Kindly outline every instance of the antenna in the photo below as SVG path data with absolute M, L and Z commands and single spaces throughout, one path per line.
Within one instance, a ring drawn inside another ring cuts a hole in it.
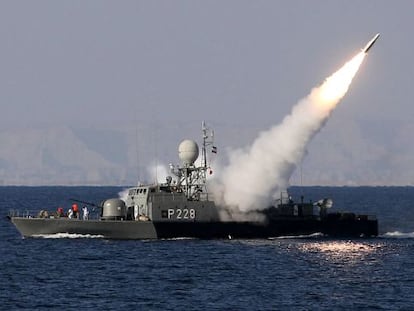
M 202 136 L 203 140 L 202 145 L 202 166 L 204 169 L 205 171 L 207 168 L 207 151 L 206 151 L 208 146 L 212 146 L 214 142 L 214 131 L 206 126 L 205 121 L 203 121 L 202 124 Z
M 155 162 L 155 184 L 158 184 L 158 156 L 157 139 L 157 133 L 158 132 L 154 131 L 154 144 Z
M 300 191 L 303 198 L 304 193 L 303 186 L 303 158 L 300 163 L 300 187 L 301 191 Z
M 207 132 L 207 130 L 204 119 L 202 122 L 202 134 L 203 138 L 202 149 L 202 164 L 205 169 L 207 166 L 206 146 Z
M 157 116 L 157 111 L 154 111 L 155 114 L 153 116 L 153 121 L 152 125 L 156 128 L 152 130 L 153 138 L 154 146 L 153 144 L 154 149 L 155 169 L 155 180 L 154 184 L 158 184 L 158 160 L 159 162 L 158 155 L 158 142 L 159 126 Z M 156 110 L 158 109 L 156 108 L 155 108 Z
M 140 173 L 140 167 L 139 162 L 140 158 L 139 153 L 139 135 L 137 123 L 138 123 L 136 118 L 135 123 L 135 130 L 136 138 L 135 136 L 136 158 L 136 169 L 137 177 L 136 175 L 137 180 L 137 184 L 139 183 Z
M 136 179 L 137 185 L 139 184 L 139 180 L 141 175 L 140 172 L 140 168 L 139 161 L 140 163 L 139 144 L 139 134 L 138 123 L 139 125 L 138 118 L 138 109 L 137 105 L 134 105 L 134 110 L 133 108 L 134 113 L 133 122 L 135 126 L 135 134 L 136 162 L 136 175 L 137 173 Z

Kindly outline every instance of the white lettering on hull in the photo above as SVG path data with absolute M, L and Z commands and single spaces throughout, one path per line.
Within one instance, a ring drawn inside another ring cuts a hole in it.
M 191 220 L 196 218 L 196 213 L 195 209 L 168 209 L 167 213 L 168 217 L 168 219 L 183 220 Z

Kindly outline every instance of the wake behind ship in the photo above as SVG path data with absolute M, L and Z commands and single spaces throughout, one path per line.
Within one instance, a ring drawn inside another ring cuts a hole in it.
M 20 216 L 16 213 L 11 213 L 8 217 L 23 237 L 39 237 L 61 233 L 92 236 L 108 239 L 147 239 L 190 238 L 212 239 L 219 238 L 268 238 L 284 236 L 298 236 L 320 234 L 332 237 L 369 237 L 378 235 L 378 222 L 375 216 L 329 211 L 332 206 L 332 199 L 323 199 L 316 202 L 305 202 L 302 197 L 297 203 L 287 195 L 283 195 L 270 206 L 263 209 L 243 215 L 243 221 L 235 220 L 229 210 L 216 204 L 207 188 L 207 173 L 210 169 L 207 164 L 207 149 L 216 150 L 213 144 L 211 131 L 203 124 L 203 138 L 201 152 L 201 163 L 198 167 L 195 163 L 199 155 L 199 148 L 197 143 L 191 140 L 184 140 L 178 147 L 181 166 L 171 166 L 171 172 L 175 177 L 168 176 L 165 183 L 135 186 L 129 189 L 126 199 L 115 198 L 107 199 L 100 204 L 100 217 L 96 219 L 84 219 L 67 217 L 61 213 L 43 211 L 36 216 Z

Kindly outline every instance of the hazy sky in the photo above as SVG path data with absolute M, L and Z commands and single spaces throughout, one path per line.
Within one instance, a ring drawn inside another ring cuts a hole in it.
M 243 125 L 266 128 L 279 122 L 301 98 L 354 55 L 379 31 L 381 36 L 362 66 L 348 94 L 332 116 L 323 132 L 340 132 L 340 123 L 355 122 L 360 124 L 365 138 L 387 146 L 393 138 L 390 132 L 402 128 L 413 129 L 414 104 L 412 98 L 414 75 L 414 42 L 412 32 L 414 28 L 414 1 L 101 1 L 5 1 L 0 1 L 0 130 L 25 127 L 45 127 L 58 125 L 113 124 L 153 119 L 165 123 L 177 123 L 204 119 L 214 124 Z M 400 138 L 404 144 L 411 133 L 407 132 L 407 137 Z

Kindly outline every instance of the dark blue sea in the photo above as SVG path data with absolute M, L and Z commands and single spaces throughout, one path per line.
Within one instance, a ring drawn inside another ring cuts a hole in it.
M 302 195 L 312 200 L 328 197 L 333 199 L 336 210 L 378 215 L 381 237 L 369 239 L 333 239 L 325 237 L 283 238 L 263 240 L 202 240 L 186 239 L 150 241 L 118 241 L 79 237 L 23 239 L 5 217 L 11 208 L 34 213 L 41 209 L 55 209 L 58 205 L 69 209 L 71 197 L 97 203 L 108 197 L 116 197 L 123 188 L 117 187 L 0 187 L 0 209 L 2 216 L 0 222 L 0 310 L 414 310 L 414 187 L 314 187 L 292 188 L 290 192 L 295 197 Z

